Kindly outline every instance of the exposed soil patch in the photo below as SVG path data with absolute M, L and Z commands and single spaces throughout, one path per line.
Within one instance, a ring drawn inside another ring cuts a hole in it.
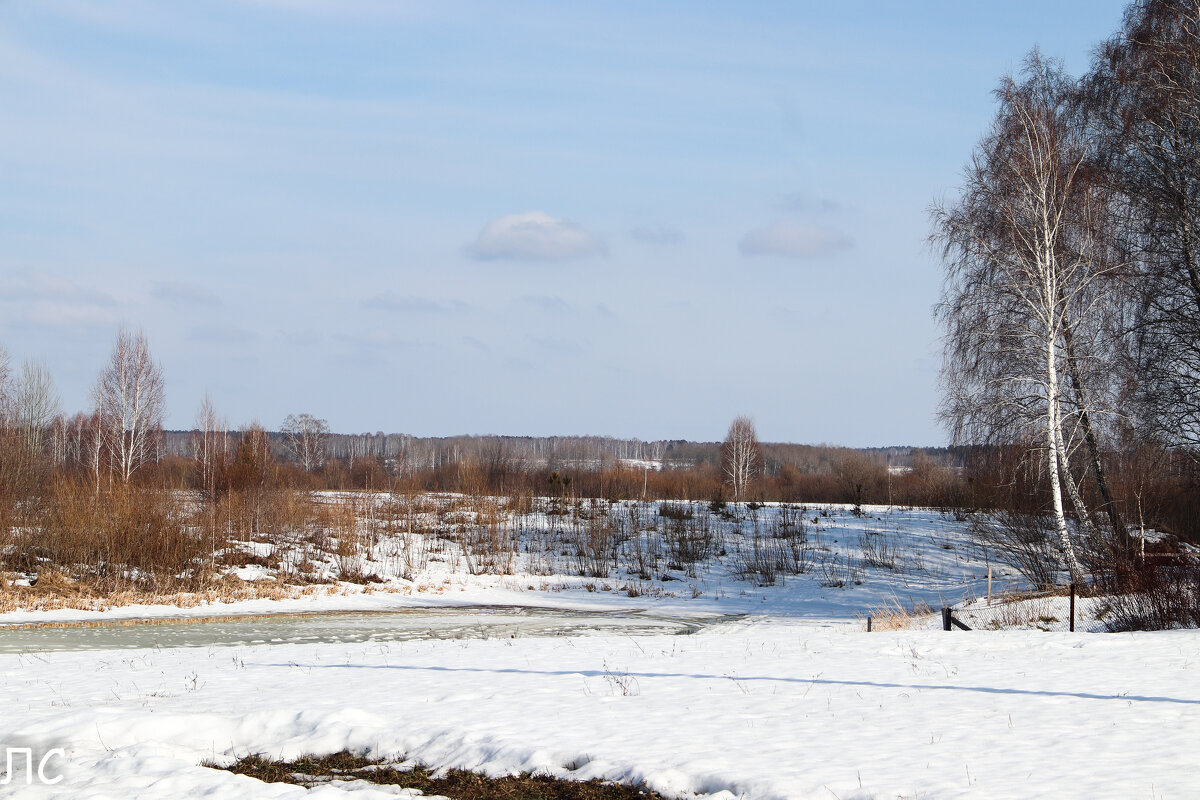
M 311 787 L 334 780 L 363 780 L 380 785 L 391 785 L 418 790 L 427 795 L 440 795 L 456 800 L 635 800 L 666 800 L 663 796 L 644 788 L 597 780 L 577 781 L 532 774 L 491 778 L 463 769 L 434 772 L 424 767 L 369 759 L 347 751 L 321 757 L 304 757 L 292 762 L 272 761 L 256 755 L 246 757 L 231 765 L 220 768 L 267 782 L 280 782 Z

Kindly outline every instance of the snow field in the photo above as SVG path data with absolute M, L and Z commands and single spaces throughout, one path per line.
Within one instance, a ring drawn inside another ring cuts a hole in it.
M 1200 633 L 1192 631 L 1110 635 L 1038 631 L 1042 617 L 1063 619 L 1065 597 L 1026 601 L 1011 608 L 1012 624 L 1025 630 L 943 633 L 936 617 L 916 621 L 923 629 L 864 633 L 860 617 L 879 607 L 961 603 L 984 595 L 989 564 L 997 593 L 1022 581 L 969 539 L 962 523 L 929 510 L 868 507 L 860 516 L 841 506 L 804 509 L 810 568 L 801 574 L 780 573 L 773 584 L 739 576 L 755 541 L 770 540 L 779 506 L 767 506 L 754 517 L 713 517 L 711 557 L 676 569 L 663 554 L 654 578 L 639 578 L 619 558 L 606 577 L 579 575 L 570 539 L 586 527 L 534 512 L 514 527 L 514 574 L 470 574 L 460 543 L 447 530 L 425 535 L 419 545 L 408 532 L 367 536 L 356 568 L 386 578 L 381 590 L 343 583 L 332 592 L 279 601 L 257 600 L 182 608 L 154 607 L 7 613 L 1 624 L 348 610 L 381 611 L 424 606 L 529 605 L 590 611 L 643 609 L 670 615 L 748 614 L 689 636 L 602 634 L 563 637 L 308 644 L 0 654 L 0 747 L 65 748 L 57 785 L 0 784 L 0 798 L 100 798 L 395 797 L 396 791 L 349 781 L 312 788 L 266 784 L 201 765 L 206 759 L 226 763 L 253 752 L 284 759 L 347 749 L 499 774 L 534 769 L 565 776 L 640 781 L 670 796 L 730 798 L 1186 798 L 1200 796 L 1191 745 L 1200 733 Z M 672 522 L 643 510 L 651 535 L 667 537 Z M 997 615 L 977 601 L 958 616 L 985 622 Z M 423 552 L 417 571 L 393 554 Z M 259 556 L 288 544 L 246 543 Z
M 382 644 L 275 646 L 0 656 L 0 741 L 67 747 L 63 782 L 54 786 L 0 785 L 0 797 L 59 798 L 295 797 L 395 796 L 357 784 L 307 789 L 249 783 L 246 778 L 198 766 L 205 759 L 229 761 L 254 751 L 281 758 L 350 749 L 496 773 L 526 770 L 637 781 L 676 796 L 772 798 L 1182 798 L 1200 796 L 1191 743 L 1200 735 L 1200 636 L 1191 631 L 1110 635 L 1024 632 L 861 631 L 754 617 L 690 636 L 426 641 Z

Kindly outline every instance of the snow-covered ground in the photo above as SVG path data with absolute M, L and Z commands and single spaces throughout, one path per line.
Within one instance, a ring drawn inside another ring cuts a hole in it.
M 901 569 L 863 566 L 851 581 L 833 587 L 815 570 L 766 587 L 735 578 L 729 566 L 734 553 L 630 596 L 628 575 L 593 580 L 565 575 L 470 576 L 446 562 L 430 562 L 428 574 L 375 591 L 182 609 L 22 612 L 4 616 L 8 623 L 150 615 L 215 615 L 350 608 L 377 611 L 406 607 L 491 604 L 698 617 L 736 614 L 691 635 L 668 635 L 644 628 L 552 637 L 516 628 L 490 638 L 179 647 L 0 654 L 0 748 L 30 747 L 36 756 L 62 747 L 46 764 L 61 783 L 28 785 L 22 773 L 0 787 L 0 798 L 393 798 L 396 793 L 354 783 L 311 788 L 269 784 L 202 766 L 254 753 L 283 758 L 348 750 L 497 773 L 536 769 L 562 775 L 642 781 L 667 795 L 763 798 L 1200 798 L 1193 743 L 1200 735 L 1200 634 L 1194 631 L 1124 634 L 1043 632 L 1035 627 L 1042 616 L 1060 615 L 1059 599 L 1019 615 L 1033 630 L 952 632 L 930 629 L 865 632 L 859 614 L 889 603 L 958 601 L 985 593 L 988 556 L 971 547 L 959 525 L 930 511 L 870 509 L 871 516 L 818 515 L 823 552 L 849 555 L 867 532 L 897 539 Z
M 1200 796 L 1193 744 L 1200 731 L 1200 639 L 1192 632 L 1121 634 L 875 632 L 751 617 L 690 636 L 533 638 L 329 645 L 190 648 L 0 656 L 0 741 L 8 746 L 64 747 L 68 754 L 49 763 L 65 777 L 57 786 L 0 785 L 0 796 L 28 798 L 341 797 L 354 787 L 299 788 L 256 784 L 250 779 L 198 766 L 205 759 L 226 760 L 256 752 L 284 758 L 349 749 L 490 771 L 546 770 L 560 775 L 642 780 L 663 793 L 774 798 L 1186 798 Z M 352 794 L 364 800 L 383 792 Z
M 657 514 L 657 503 L 621 502 L 603 507 L 603 528 L 582 517 L 537 512 L 508 516 L 511 557 L 502 559 L 509 574 L 471 574 L 463 522 L 476 519 L 469 508 L 447 511 L 445 504 L 463 498 L 425 496 L 428 505 L 441 500 L 443 509 L 396 520 L 399 532 L 375 519 L 376 534 L 359 533 L 350 558 L 337 555 L 338 541 L 333 537 L 318 548 L 307 538 L 244 542 L 244 553 L 279 565 L 271 569 L 252 563 L 229 570 L 248 581 L 284 577 L 297 561 L 308 565 L 312 579 L 334 580 L 350 561 L 354 571 L 380 581 L 318 588 L 313 595 L 291 600 L 254 600 L 189 606 L 123 606 L 100 611 L 71 608 L 0 613 L 0 624 L 126 619 L 311 610 L 377 610 L 429 605 L 531 604 L 555 606 L 619 602 L 632 596 L 636 607 L 651 605 L 685 613 L 763 613 L 819 619 L 850 619 L 882 607 L 956 604 L 986 594 L 988 569 L 992 566 L 996 592 L 1026 586 L 1021 576 L 972 542 L 963 523 L 930 509 L 866 506 L 856 515 L 848 505 L 781 506 L 772 503 L 753 511 L 710 513 L 706 503 L 666 503 L 667 510 L 690 515 L 683 520 Z M 594 538 L 624 539 L 624 543 L 597 546 L 609 555 L 602 563 L 588 550 Z M 680 549 L 698 551 L 698 561 L 682 559 Z M 345 496 L 324 492 L 323 502 L 341 502 Z M 351 494 L 362 514 L 362 495 Z M 771 566 L 779 558 L 791 564 Z

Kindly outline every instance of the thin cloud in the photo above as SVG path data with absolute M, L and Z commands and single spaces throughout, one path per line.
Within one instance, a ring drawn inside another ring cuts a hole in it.
M 793 192 L 780 195 L 778 199 L 777 206 L 784 211 L 791 212 L 804 212 L 835 213 L 843 210 L 841 204 L 827 197 L 814 196 L 801 192 Z
M 491 353 L 492 349 L 489 345 L 477 338 L 472 336 L 463 336 L 460 341 L 468 347 L 483 353 Z
M 629 231 L 630 237 L 641 243 L 651 245 L 674 245 L 682 243 L 684 239 L 683 233 L 676 228 L 669 226 L 638 226 Z
M 109 308 L 81 303 L 69 303 L 39 300 L 30 305 L 23 315 L 24 321 L 35 326 L 54 328 L 109 327 L 117 322 L 117 316 Z
M 466 248 L 466 253 L 477 260 L 558 261 L 605 254 L 608 250 L 600 239 L 577 224 L 539 211 L 531 211 L 499 217 L 488 223 L 475 241 Z
M 70 328 L 108 326 L 117 322 L 117 302 L 112 295 L 65 279 L 38 272 L 23 272 L 0 284 L 0 303 L 10 303 L 18 306 L 11 316 L 34 326 L 56 328 Z
M 436 350 L 443 349 L 441 344 L 420 338 L 404 337 L 393 331 L 377 328 L 370 330 L 353 333 L 345 333 L 334 335 L 333 340 L 342 345 L 347 346 L 359 352 L 427 349 Z
M 228 345 L 247 344 L 256 340 L 259 336 L 255 332 L 245 328 L 231 326 L 209 325 L 200 325 L 189 328 L 188 335 L 191 340 L 214 345 Z
M 467 304 L 456 300 L 445 303 L 422 297 L 409 295 L 402 295 L 392 292 L 385 292 L 376 295 L 366 300 L 362 304 L 364 308 L 410 313 L 440 314 L 463 311 L 468 308 Z
M 158 282 L 153 286 L 151 293 L 154 298 L 182 305 L 201 306 L 221 306 L 221 300 L 217 295 L 196 285 L 182 282 Z
M 762 228 L 749 231 L 738 244 L 741 253 L 748 256 L 771 255 L 790 258 L 811 259 L 826 256 L 851 247 L 853 243 L 847 236 L 831 228 L 794 221 L 782 220 Z
M 26 272 L 13 279 L 0 284 L 0 300 L 27 301 L 41 301 L 111 307 L 117 304 L 112 295 L 68 280 L 37 272 Z
M 571 306 L 562 298 L 555 295 L 526 295 L 517 298 L 514 302 L 519 305 L 530 306 L 546 312 L 553 312 L 558 313 L 570 311 Z
M 581 355 L 587 350 L 580 342 L 560 337 L 540 336 L 528 336 L 525 340 L 535 348 L 548 353 L 562 355 Z

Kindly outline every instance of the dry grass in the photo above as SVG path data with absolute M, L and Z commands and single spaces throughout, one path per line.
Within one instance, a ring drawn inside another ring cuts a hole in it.
M 881 631 L 902 630 L 914 628 L 924 623 L 937 612 L 925 602 L 916 603 L 910 608 L 906 608 L 896 601 L 873 609 L 865 616 L 871 619 L 873 631 Z M 867 621 L 863 618 L 864 628 Z
M 986 615 L 986 620 L 981 627 L 997 630 L 1032 628 L 1048 629 L 1047 626 L 1061 622 L 1053 611 L 1051 600 L 1047 597 L 1033 597 L 1016 594 L 1010 597 L 1003 597 L 985 611 L 974 609 L 970 612 L 976 616 Z
M 158 489 L 121 484 L 97 487 L 86 481 L 70 478 L 55 480 L 44 494 L 23 505 L 19 522 L 9 533 L 3 566 L 15 571 L 43 575 L 54 581 L 49 573 L 60 573 L 71 584 L 94 586 L 112 594 L 131 589 L 156 591 L 198 589 L 215 580 L 211 563 L 212 543 L 196 526 L 194 504 L 184 497 Z M 65 585 L 58 585 L 58 593 L 68 590 Z M 47 591 L 56 589 L 47 582 Z
M 663 796 L 642 787 L 597 780 L 576 781 L 529 773 L 493 778 L 469 771 L 456 769 L 434 771 L 422 766 L 372 760 L 348 751 L 322 757 L 307 756 L 292 762 L 276 762 L 257 755 L 248 756 L 227 767 L 216 767 L 271 783 L 288 783 L 312 788 L 332 780 L 364 780 L 379 785 L 397 786 L 418 791 L 428 796 L 440 795 L 457 800 L 596 800 L 665 800 Z
M 112 591 L 97 582 L 75 581 L 58 572 L 47 572 L 40 575 L 36 586 L 9 586 L 0 588 L 0 613 L 16 611 L 39 611 L 63 609 L 98 611 L 133 605 L 167 605 L 190 608 L 202 605 L 257 599 L 280 600 L 338 592 L 338 586 L 316 584 L 304 585 L 288 584 L 273 580 L 243 581 L 228 575 L 215 585 L 194 591 L 164 592 L 135 588 Z

